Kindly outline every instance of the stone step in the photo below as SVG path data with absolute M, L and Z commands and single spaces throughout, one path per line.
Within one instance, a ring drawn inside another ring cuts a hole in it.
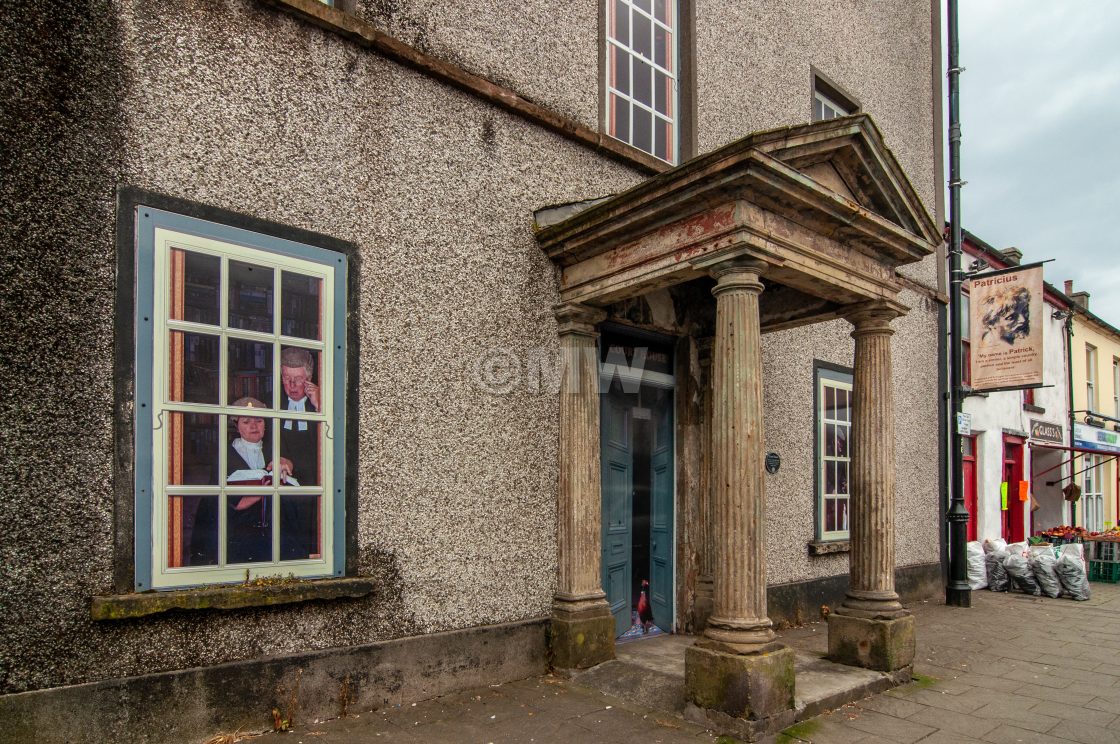
M 684 658 L 685 650 L 695 639 L 689 636 L 668 635 L 651 639 L 616 646 L 617 659 L 571 675 L 572 682 L 651 709 L 679 716 L 683 713 L 686 703 Z M 910 681 L 910 670 L 888 674 L 834 663 L 812 652 L 795 651 L 795 719 L 801 721 Z

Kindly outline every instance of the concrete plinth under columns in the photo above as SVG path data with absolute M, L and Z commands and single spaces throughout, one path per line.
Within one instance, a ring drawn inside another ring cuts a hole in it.
M 690 720 L 716 726 L 721 730 L 731 731 L 749 742 L 794 721 L 795 689 L 794 651 L 780 643 L 765 644 L 749 654 L 721 648 L 722 644 L 702 640 L 686 650 L 685 677 L 687 703 L 685 714 Z
M 600 605 L 582 611 L 570 612 L 554 607 L 550 629 L 550 653 L 552 666 L 561 669 L 581 669 L 590 667 L 615 658 L 615 620 L 605 602 Z
M 835 662 L 886 672 L 897 671 L 912 666 L 916 646 L 914 617 L 908 613 L 891 619 L 859 617 L 837 612 L 828 616 L 828 658 Z

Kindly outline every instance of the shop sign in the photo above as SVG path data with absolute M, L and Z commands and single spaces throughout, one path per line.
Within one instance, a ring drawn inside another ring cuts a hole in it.
M 969 283 L 971 344 L 971 387 L 977 390 L 1038 386 L 1043 385 L 1043 326 L 1046 318 L 1043 305 L 1043 269 L 1037 266 L 974 277 Z
M 1086 449 L 1120 454 L 1120 433 L 1096 428 L 1080 423 L 1074 423 L 1074 446 Z
M 1052 442 L 1061 444 L 1064 440 L 1063 433 L 1063 429 L 1061 425 L 1034 419 L 1030 419 L 1030 437 L 1036 440 Z

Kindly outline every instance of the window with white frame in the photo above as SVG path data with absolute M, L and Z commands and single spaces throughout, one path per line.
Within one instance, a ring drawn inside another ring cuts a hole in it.
M 1083 506 L 1083 526 L 1087 529 L 1093 531 L 1103 530 L 1103 520 L 1104 514 L 1103 503 L 1102 474 L 1104 458 L 1098 455 L 1088 455 L 1085 457 L 1084 468 L 1083 491 L 1081 499 Z
M 859 104 L 841 91 L 821 74 L 814 72 L 812 79 L 813 90 L 812 101 L 812 121 L 821 121 L 850 115 L 856 113 L 859 109 Z
M 606 118 L 608 134 L 671 164 L 678 161 L 678 70 L 679 42 L 678 3 L 674 0 L 607 0 L 606 81 Z
M 1089 344 L 1085 344 L 1086 358 L 1086 392 L 1087 396 L 1086 407 L 1089 411 L 1094 411 L 1098 410 L 1097 392 L 1097 349 Z
M 852 402 L 852 373 L 838 369 L 818 367 L 816 372 L 817 380 L 816 400 L 817 474 L 817 509 L 818 515 L 817 534 L 821 541 L 848 539 L 850 522 L 849 511 L 850 493 Z
M 304 578 L 342 575 L 345 563 L 343 463 L 346 259 L 342 254 L 322 248 L 144 206 L 137 211 L 136 463 L 136 589 L 163 589 L 289 574 Z
M 1112 366 L 1113 376 L 1113 416 L 1120 419 L 1120 359 L 1114 357 Z

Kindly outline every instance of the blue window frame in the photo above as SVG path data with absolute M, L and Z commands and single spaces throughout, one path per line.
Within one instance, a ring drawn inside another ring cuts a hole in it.
M 344 575 L 346 565 L 346 402 L 348 257 L 336 251 L 235 226 L 139 204 L 135 209 L 135 352 L 134 589 L 169 589 L 279 575 L 309 578 Z

